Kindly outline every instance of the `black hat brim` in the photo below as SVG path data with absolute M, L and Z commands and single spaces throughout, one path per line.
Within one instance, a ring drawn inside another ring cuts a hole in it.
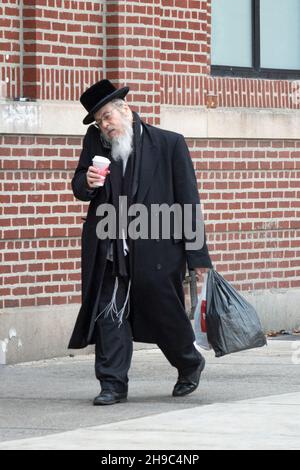
M 114 99 L 119 98 L 121 99 L 125 97 L 129 91 L 129 87 L 124 87 L 115 91 L 98 102 L 92 109 L 85 117 L 83 120 L 83 124 L 89 124 L 95 121 L 94 116 L 95 112 L 96 112 L 103 106 Z

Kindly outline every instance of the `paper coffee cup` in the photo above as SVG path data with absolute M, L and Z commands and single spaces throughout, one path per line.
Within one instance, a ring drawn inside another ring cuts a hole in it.
M 96 155 L 95 155 L 93 159 L 92 158 L 93 164 L 93 166 L 98 168 L 101 170 L 103 170 L 109 166 L 110 162 L 111 161 L 107 158 L 102 156 Z M 103 183 L 99 182 L 97 182 L 92 185 L 95 187 L 103 186 Z

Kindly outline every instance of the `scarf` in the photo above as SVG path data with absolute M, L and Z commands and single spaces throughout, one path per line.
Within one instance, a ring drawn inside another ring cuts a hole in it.
M 138 149 L 139 156 L 142 143 L 141 126 L 141 121 L 137 113 L 133 112 L 133 149 L 128 158 L 124 175 L 123 172 L 123 160 L 116 161 L 112 159 L 110 166 L 110 203 L 114 206 L 116 213 L 116 239 L 112 239 L 113 267 L 113 274 L 115 278 L 114 288 L 111 300 L 99 314 L 95 321 L 102 315 L 106 316 L 111 315 L 113 319 L 116 318 L 120 327 L 128 304 L 126 319 L 130 312 L 130 286 L 131 288 L 129 253 L 132 252 L 132 244 L 127 232 L 128 224 L 131 220 L 127 220 L 127 215 L 128 209 L 134 201 L 134 193 L 138 183 L 140 164 L 140 158 L 136 158 Z M 125 298 L 121 299 L 122 307 L 118 310 L 117 303 L 120 282 L 126 283 L 127 289 Z M 126 234 L 119 233 L 119 222 L 122 211 L 124 216 L 123 219 L 127 221 Z M 120 196 L 126 196 L 127 200 L 126 208 L 120 204 Z

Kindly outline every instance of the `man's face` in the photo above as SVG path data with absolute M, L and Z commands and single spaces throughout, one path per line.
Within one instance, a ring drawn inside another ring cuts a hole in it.
M 93 115 L 97 124 L 98 124 L 101 131 L 107 139 L 108 141 L 112 141 L 114 137 L 118 137 L 124 134 L 125 130 L 124 117 L 129 117 L 131 113 L 127 104 L 124 104 L 122 111 L 115 107 L 110 103 L 108 103 L 99 110 Z

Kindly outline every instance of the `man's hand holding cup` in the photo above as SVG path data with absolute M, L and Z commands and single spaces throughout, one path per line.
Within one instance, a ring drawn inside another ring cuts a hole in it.
M 103 186 L 107 175 L 110 173 L 109 168 L 110 160 L 105 157 L 99 156 L 95 156 L 93 159 L 93 166 L 90 166 L 88 169 L 86 177 L 87 177 L 87 182 L 89 186 L 89 187 L 94 188 L 98 187 Z

